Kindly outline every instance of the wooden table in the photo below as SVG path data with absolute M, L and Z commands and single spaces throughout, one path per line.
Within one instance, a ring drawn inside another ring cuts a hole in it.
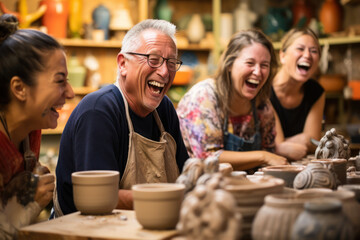
M 52 220 L 39 223 L 21 228 L 19 234 L 19 240 L 65 240 L 69 239 L 74 240 L 109 240 L 113 239 L 122 240 L 126 239 L 131 240 L 155 240 L 170 239 L 178 234 L 176 230 L 166 230 L 162 231 L 148 230 L 144 229 L 136 220 L 134 211 L 120 210 L 114 210 L 112 214 L 108 215 L 102 215 L 98 216 L 94 215 L 83 215 L 79 212 L 71 214 Z

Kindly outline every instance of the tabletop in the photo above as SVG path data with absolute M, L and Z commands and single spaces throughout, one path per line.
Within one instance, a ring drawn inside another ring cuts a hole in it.
M 137 222 L 134 211 L 124 210 L 114 210 L 110 215 L 83 215 L 79 212 L 77 212 L 55 219 L 38 223 L 21 228 L 19 232 L 19 240 L 69 240 L 90 240 L 88 239 L 97 240 L 136 240 L 155 240 L 170 239 L 176 236 L 177 232 L 175 229 L 171 230 L 165 230 L 161 231 L 155 230 L 146 230 Z

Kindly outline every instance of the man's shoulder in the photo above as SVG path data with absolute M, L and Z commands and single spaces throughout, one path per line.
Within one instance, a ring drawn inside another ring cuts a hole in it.
M 122 102 L 120 93 L 117 88 L 117 87 L 112 84 L 104 87 L 87 95 L 80 101 L 79 106 L 83 108 L 102 108 L 103 106 L 110 105 L 118 105 Z

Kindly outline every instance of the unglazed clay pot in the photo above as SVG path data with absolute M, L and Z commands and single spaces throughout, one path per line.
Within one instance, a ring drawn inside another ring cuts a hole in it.
M 336 187 L 336 180 L 333 173 L 321 163 L 318 163 L 310 162 L 304 170 L 297 174 L 297 175 L 294 180 L 293 185 L 295 189 L 320 188 L 324 188 L 335 189 Z
M 180 210 L 185 191 L 185 184 L 169 183 L 149 183 L 147 184 L 137 184 L 132 186 L 132 190 L 134 202 L 134 208 L 137 221 L 146 229 L 154 229 L 159 230 L 170 229 L 174 229 L 179 220 Z
M 76 208 L 83 214 L 93 214 L 95 215 L 110 214 L 117 204 L 118 200 L 119 171 L 103 170 L 94 170 L 92 171 L 84 171 L 76 172 L 72 173 L 73 195 Z
M 315 160 L 311 160 L 311 162 L 317 162 L 322 163 L 331 171 L 333 171 L 334 175 L 336 178 L 336 180 L 337 186 L 346 184 L 347 180 L 346 178 L 347 178 L 346 172 L 347 160 L 345 159 L 313 159 Z
M 305 166 L 297 165 L 277 165 L 275 166 L 269 166 L 262 168 L 262 172 L 263 171 L 265 175 L 269 175 L 274 176 L 274 177 L 283 179 L 285 182 L 285 187 L 293 188 L 293 182 L 295 178 L 298 173 L 305 169 Z
M 332 198 L 318 198 L 306 202 L 304 206 L 305 210 L 300 214 L 293 226 L 291 237 L 291 239 L 297 240 L 304 239 L 311 239 L 315 240 L 326 239 L 332 240 L 339 239 L 355 239 L 354 229 L 351 223 L 342 211 L 342 204 L 340 200 Z
M 291 234 L 292 226 L 299 214 L 303 211 L 303 206 L 306 199 L 297 198 L 295 193 L 271 194 L 265 197 L 265 204 L 261 207 L 257 213 L 253 223 L 252 232 L 252 239 L 256 240 L 279 239 L 290 239 Z
M 231 193 L 234 197 L 236 201 L 236 208 L 233 210 L 239 212 L 242 216 L 243 220 L 241 229 L 238 230 L 242 232 L 243 239 L 251 239 L 251 230 L 253 221 L 257 212 L 264 203 L 264 199 L 266 195 L 271 194 L 279 193 L 283 192 L 284 188 L 284 180 L 270 176 L 261 176 L 249 175 L 245 178 L 240 178 L 232 179 L 235 181 L 229 181 L 224 187 L 225 190 Z

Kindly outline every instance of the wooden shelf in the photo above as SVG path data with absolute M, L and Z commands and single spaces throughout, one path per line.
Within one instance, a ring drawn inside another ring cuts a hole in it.
M 65 126 L 58 126 L 57 128 L 53 129 L 42 129 L 42 135 L 55 135 L 62 134 L 64 127 Z
M 75 95 L 86 95 L 99 89 L 91 87 L 73 87 L 73 92 L 74 90 Z
M 332 45 L 349 44 L 360 43 L 360 36 L 352 36 L 350 37 L 338 37 L 320 38 L 319 41 L 321 45 L 323 45 L 327 44 Z M 281 43 L 279 42 L 274 42 L 273 45 L 276 50 L 279 50 L 281 46 Z
M 82 39 L 58 39 L 59 42 L 65 47 L 71 47 L 92 48 L 113 48 L 120 49 L 122 45 L 120 41 L 113 40 L 103 41 L 98 41 Z M 178 49 L 181 50 L 192 50 L 205 51 L 209 51 L 213 49 L 213 45 L 207 44 L 178 44 Z
M 121 48 L 121 41 L 112 40 L 106 41 L 98 41 L 82 39 L 58 39 L 60 43 L 66 47 L 70 47 L 99 48 Z M 360 36 L 353 36 L 349 37 L 338 37 L 320 38 L 319 40 L 321 45 L 328 44 L 332 45 L 349 44 L 360 43 Z M 213 50 L 215 46 L 210 44 L 184 44 L 178 43 L 178 49 L 181 50 L 207 51 Z M 274 42 L 274 48 L 278 50 L 281 46 L 281 42 Z

